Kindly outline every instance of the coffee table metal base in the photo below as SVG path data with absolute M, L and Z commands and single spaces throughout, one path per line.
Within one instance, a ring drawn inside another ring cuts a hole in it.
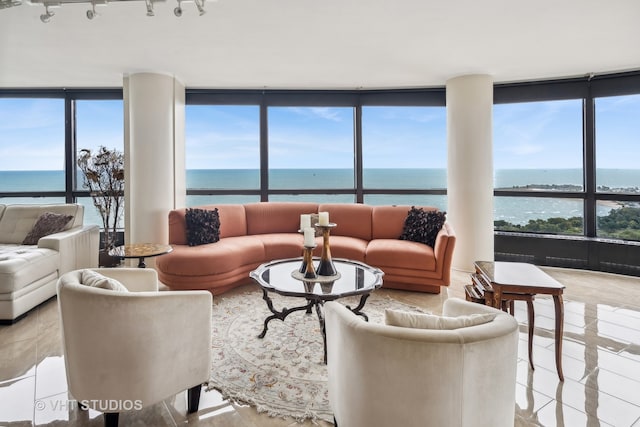
M 257 337 L 261 339 L 265 337 L 268 330 L 268 325 L 271 320 L 276 319 L 283 321 L 293 312 L 305 310 L 307 314 L 311 314 L 314 307 L 319 321 L 320 329 L 322 333 L 323 340 L 324 356 L 323 362 L 327 364 L 327 351 L 326 334 L 324 314 L 320 308 L 323 306 L 324 300 L 318 299 L 307 299 L 307 304 L 303 306 L 288 308 L 284 307 L 279 311 L 274 308 L 273 302 L 269 295 L 267 290 L 263 288 L 263 296 L 268 308 L 272 314 L 264 320 L 264 326 L 262 331 Z M 361 311 L 365 304 L 370 294 L 361 295 L 359 303 L 355 308 L 345 306 L 355 314 L 361 316 L 368 322 L 368 316 Z

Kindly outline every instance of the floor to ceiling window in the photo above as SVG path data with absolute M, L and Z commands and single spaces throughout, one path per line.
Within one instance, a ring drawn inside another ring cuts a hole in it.
M 187 197 L 187 206 L 193 206 L 217 203 L 240 203 L 255 202 L 259 200 L 260 176 L 260 126 L 259 105 L 187 105 L 186 110 L 186 165 L 187 183 L 190 193 Z M 200 193 L 208 188 L 226 193 L 213 195 Z M 251 191 L 255 194 L 240 194 L 242 190 Z
M 65 106 L 64 99 L 37 97 L 2 97 L 0 101 L 0 203 L 61 203 L 65 201 Z
M 186 137 L 187 205 L 192 206 L 213 203 L 239 203 L 274 200 L 305 200 L 389 204 L 430 205 L 446 210 L 446 113 L 444 88 L 368 91 L 188 90 L 186 94 Z M 525 254 L 531 247 L 529 236 L 562 246 L 556 258 L 568 257 L 579 266 L 608 264 L 612 272 L 626 255 L 626 272 L 640 273 L 628 248 L 640 246 L 640 109 L 640 72 L 553 81 L 494 85 L 494 202 L 496 239 L 524 237 L 522 246 L 506 248 L 504 254 Z M 122 148 L 124 122 L 122 89 L 53 90 L 0 89 L 0 203 L 80 202 L 86 206 L 88 222 L 99 222 L 75 169 L 76 152 L 81 148 Z M 583 248 L 595 242 L 614 243 L 621 251 L 608 247 L 597 256 L 584 254 Z M 586 242 L 575 254 L 566 255 L 572 243 Z
M 268 181 L 270 190 L 281 190 L 276 194 L 270 195 L 269 200 L 288 201 L 340 202 L 347 203 L 355 202 L 354 194 L 335 194 L 336 190 L 354 189 L 354 116 L 352 107 L 268 107 Z M 327 190 L 325 194 L 304 194 L 309 189 L 318 190 Z
M 494 131 L 494 188 L 499 191 L 521 192 L 516 196 L 496 197 L 494 201 L 495 230 L 583 235 L 584 207 L 582 194 L 584 187 L 583 152 L 583 103 L 581 99 L 570 99 L 521 103 L 495 104 L 493 113 Z M 554 196 L 553 192 L 562 193 L 562 196 Z
M 628 74 L 513 85 L 497 85 L 494 91 L 494 116 L 495 230 L 503 232 L 519 232 L 582 236 L 598 239 L 615 239 L 619 241 L 640 241 L 640 167 L 637 160 L 640 156 L 640 74 Z
M 428 205 L 446 209 L 446 117 L 444 89 L 432 90 L 355 92 L 351 91 L 225 91 L 187 90 L 186 140 L 188 179 L 187 197 L 189 206 L 214 202 L 279 201 L 304 201 L 350 203 Z M 189 178 L 195 171 L 221 174 L 217 180 L 206 182 Z
M 597 236 L 635 240 L 640 240 L 640 159 L 640 94 L 596 98 L 594 102 L 595 110 L 595 138 L 596 192 L 609 195 L 608 199 L 597 201 Z
M 124 117 L 122 100 L 83 99 L 75 101 L 75 120 L 76 126 L 75 139 L 76 153 L 81 150 L 87 149 L 94 153 L 101 147 L 124 152 Z M 78 195 L 75 201 L 85 206 L 84 223 L 102 226 L 102 220 L 98 211 L 93 204 L 92 198 L 87 195 Z M 74 191 L 79 192 L 85 192 L 88 190 L 83 185 L 84 176 L 76 165 L 76 175 Z M 118 224 L 119 228 L 124 228 L 124 219 L 123 216 Z
M 101 145 L 123 151 L 124 143 L 124 121 L 122 90 L 0 90 L 0 203 L 24 203 L 31 204 L 77 202 L 85 206 L 84 224 L 103 224 L 87 192 L 82 185 L 82 177 L 75 164 L 77 150 L 84 148 L 95 150 Z
M 363 186 L 365 190 L 375 189 L 379 191 L 374 194 L 365 194 L 364 201 L 369 204 L 397 204 L 433 206 L 446 211 L 447 165 L 446 113 L 445 106 L 363 106 L 362 111 L 362 126 Z M 380 190 L 435 190 L 433 194 L 380 194 Z

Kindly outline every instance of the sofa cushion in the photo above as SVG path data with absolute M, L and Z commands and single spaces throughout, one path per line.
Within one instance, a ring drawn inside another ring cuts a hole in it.
M 303 236 L 299 233 L 277 233 L 273 234 L 261 234 L 252 236 L 262 242 L 264 248 L 265 260 L 271 260 L 295 257 L 302 256 L 303 246 Z
M 329 213 L 329 221 L 336 224 L 335 228 L 331 229 L 331 236 L 347 236 L 369 241 L 372 235 L 372 221 L 371 217 L 372 207 L 368 205 L 343 203 L 336 203 L 332 204 L 320 204 L 317 211 L 325 211 Z
M 317 204 L 313 203 L 283 202 L 261 202 L 259 203 L 250 203 L 245 205 L 247 229 L 247 234 L 251 235 L 277 233 L 296 233 L 300 225 L 300 215 L 307 214 L 317 211 Z
M 474 326 L 490 322 L 496 317 L 496 313 L 477 314 L 473 314 L 454 317 L 439 316 L 431 314 L 409 312 L 400 310 L 385 309 L 385 324 L 393 326 L 422 329 L 435 329 L 448 330 Z
M 386 205 L 382 206 L 372 206 L 372 239 L 398 239 L 402 233 L 407 215 L 411 208 L 411 206 L 405 205 Z M 427 209 L 436 209 L 434 208 L 424 208 Z
M 218 205 L 205 205 L 199 206 L 196 208 L 210 210 L 217 209 L 220 223 L 220 238 L 239 236 L 243 236 L 247 234 L 246 220 L 244 206 L 240 204 L 222 204 Z M 171 210 L 168 217 L 169 227 L 169 243 L 173 245 L 187 245 L 186 230 L 186 209 Z
M 370 265 L 378 267 L 384 270 L 384 267 L 391 266 L 398 268 L 409 269 L 433 271 L 436 269 L 436 261 L 433 248 L 424 244 L 415 242 L 393 239 L 376 239 L 369 242 L 366 249 L 365 258 L 365 262 Z
M 38 240 L 42 237 L 59 232 L 64 230 L 68 223 L 73 219 L 72 215 L 57 214 L 50 212 L 44 212 L 39 216 L 30 232 L 29 232 L 21 244 L 26 245 L 34 245 L 38 244 Z
M 227 237 L 214 244 L 209 244 L 191 247 L 184 245 L 175 245 L 172 252 L 168 255 L 157 258 L 156 265 L 160 270 L 176 276 L 206 276 L 223 274 L 231 272 L 246 265 L 258 265 L 266 260 L 263 243 L 253 236 Z
M 219 241 L 220 235 L 220 222 L 217 207 L 212 210 L 194 208 L 194 209 L 187 208 L 185 214 L 187 242 L 189 246 L 195 246 Z
M 369 242 L 367 240 L 351 237 L 350 236 L 330 236 L 330 250 L 332 258 L 344 258 L 364 262 L 366 249 Z M 314 252 L 318 256 L 320 256 L 322 251 L 322 239 L 317 239 L 318 245 Z
M 52 274 L 57 275 L 60 261 L 60 256 L 58 252 L 51 249 L 29 246 L 0 244 L 0 293 L 14 292 L 28 285 Z
M 436 236 L 442 227 L 446 219 L 444 212 L 433 210 L 425 210 L 421 208 L 412 207 L 408 213 L 405 221 L 403 231 L 399 238 L 402 240 L 406 240 L 423 243 L 432 247 L 435 245 Z
M 87 286 L 109 290 L 112 290 L 122 292 L 128 292 L 128 290 L 122 283 L 117 280 L 103 275 L 90 269 L 86 269 L 81 272 L 81 283 Z

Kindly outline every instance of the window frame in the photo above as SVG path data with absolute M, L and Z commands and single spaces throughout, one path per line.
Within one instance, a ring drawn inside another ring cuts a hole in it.
M 596 172 L 595 127 L 596 123 L 594 99 L 598 97 L 640 94 L 640 72 L 631 72 L 597 76 L 591 75 L 579 78 L 510 84 L 494 84 L 494 105 L 498 104 L 575 99 L 582 99 L 583 105 L 583 160 L 584 190 L 574 192 L 550 191 L 494 190 L 494 197 L 533 197 L 583 199 L 584 237 L 597 238 L 597 202 L 602 201 L 631 201 L 640 202 L 640 195 L 612 193 L 612 192 L 596 192 Z
M 446 106 L 445 88 L 423 89 L 371 90 L 278 90 L 186 89 L 186 105 L 259 105 L 260 112 L 260 190 L 237 190 L 187 189 L 187 195 L 213 196 L 236 195 L 258 195 L 261 201 L 268 201 L 270 196 L 283 196 L 295 194 L 314 195 L 330 194 L 335 195 L 353 195 L 355 203 L 364 203 L 364 195 L 446 195 L 446 189 L 384 189 L 363 187 L 362 106 Z M 268 107 L 353 107 L 354 121 L 354 188 L 274 189 L 269 187 L 268 138 Z
M 39 191 L 17 192 L 0 192 L 0 202 L 3 198 L 24 197 L 55 197 L 64 198 L 65 203 L 75 203 L 78 197 L 90 197 L 89 190 L 76 190 L 76 157 L 77 157 L 75 104 L 76 100 L 123 100 L 123 89 L 119 89 L 0 89 L 0 98 L 24 98 L 28 99 L 47 98 L 56 98 L 64 100 L 64 120 L 65 126 L 64 149 L 64 162 L 65 188 L 61 191 Z

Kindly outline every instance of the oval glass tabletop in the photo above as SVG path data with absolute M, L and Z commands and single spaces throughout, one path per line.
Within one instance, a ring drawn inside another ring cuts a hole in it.
M 317 279 L 301 279 L 296 273 L 300 268 L 302 261 L 302 257 L 272 261 L 261 265 L 249 275 L 263 288 L 287 296 L 311 296 L 322 299 L 334 299 L 351 295 L 358 295 L 381 287 L 384 273 L 379 269 L 360 262 L 346 259 L 334 258 L 333 262 L 338 273 L 334 281 L 331 276 L 321 276 Z M 313 259 L 315 266 L 319 261 L 318 257 Z

